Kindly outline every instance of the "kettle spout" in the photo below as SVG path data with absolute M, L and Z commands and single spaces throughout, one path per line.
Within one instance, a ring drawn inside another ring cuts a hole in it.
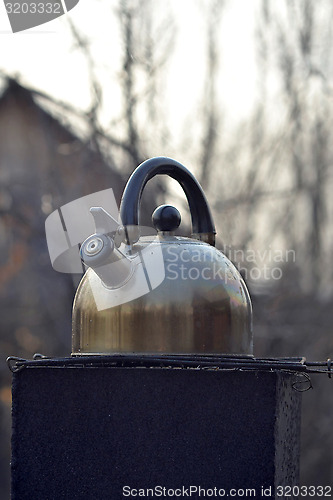
M 102 284 L 108 288 L 117 288 L 126 283 L 133 273 L 133 262 L 126 254 L 119 249 L 124 238 L 124 230 L 117 220 L 100 207 L 92 207 L 90 211 L 94 219 L 96 232 L 87 238 L 82 244 L 80 250 L 80 254 L 82 261 L 87 268 L 92 268 L 102 281 Z

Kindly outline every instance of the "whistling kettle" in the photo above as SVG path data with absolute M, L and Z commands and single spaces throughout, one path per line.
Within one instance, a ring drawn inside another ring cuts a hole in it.
M 195 354 L 217 354 L 252 355 L 252 311 L 250 298 L 245 284 L 237 269 L 224 255 L 215 248 L 215 230 L 209 207 L 201 187 L 192 174 L 181 164 L 169 158 L 159 157 L 147 160 L 138 166 L 129 179 L 123 194 L 120 210 L 121 224 L 101 207 L 92 207 L 90 211 L 95 220 L 96 232 L 83 242 L 80 252 L 83 263 L 88 268 L 80 283 L 75 297 L 73 309 L 73 355 L 124 353 Z M 166 174 L 178 181 L 186 194 L 192 218 L 192 238 L 175 236 L 174 232 L 180 224 L 181 217 L 177 209 L 169 205 L 163 205 L 155 210 L 152 217 L 158 235 L 140 236 L 139 211 L 142 192 L 148 180 L 158 174 Z

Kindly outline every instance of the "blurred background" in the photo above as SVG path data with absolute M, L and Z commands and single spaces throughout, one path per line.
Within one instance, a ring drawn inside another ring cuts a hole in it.
M 90 193 L 112 187 L 118 202 L 128 176 L 139 163 L 152 156 L 171 156 L 188 167 L 201 182 L 213 212 L 218 233 L 218 246 L 239 267 L 253 296 L 255 356 L 306 356 L 308 360 L 327 360 L 333 353 L 333 194 L 333 3 L 329 0 L 127 0 L 82 0 L 67 16 L 26 32 L 11 34 L 4 7 L 0 7 L 1 81 L 0 110 L 0 433 L 0 498 L 10 498 L 11 374 L 4 360 L 9 354 L 29 359 L 37 352 L 50 356 L 69 356 L 71 351 L 71 309 L 78 278 L 53 271 L 48 255 L 44 227 L 46 216 L 63 204 Z M 333 483 L 333 400 L 332 381 L 322 375 L 311 376 L 313 388 L 303 394 L 301 469 L 301 485 L 326 485 Z M 150 182 L 142 200 L 145 216 L 163 201 L 177 205 L 187 223 L 189 218 L 184 196 L 173 181 L 159 177 Z

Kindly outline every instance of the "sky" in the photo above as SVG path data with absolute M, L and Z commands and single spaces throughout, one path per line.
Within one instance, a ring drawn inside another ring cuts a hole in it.
M 80 0 L 77 6 L 65 15 L 43 25 L 18 33 L 12 33 L 3 2 L 0 3 L 0 42 L 1 48 L 0 69 L 12 76 L 20 75 L 21 82 L 43 91 L 80 109 L 88 109 L 90 100 L 90 95 L 86 62 L 81 54 L 74 49 L 68 26 L 68 18 L 92 41 L 93 54 L 97 67 L 98 77 L 105 91 L 105 118 L 109 117 L 107 107 L 118 105 L 119 99 L 114 98 L 117 88 L 112 84 L 117 78 L 120 63 L 117 59 L 119 40 L 118 27 L 113 12 L 116 1 Z M 226 4 L 226 9 L 222 26 L 220 46 L 220 63 L 221 67 L 220 80 L 225 110 L 231 121 L 244 118 L 251 110 L 255 99 L 256 77 L 253 43 L 255 0 L 228 0 Z M 202 91 L 202 79 L 204 55 L 204 23 L 199 0 L 169 0 L 169 6 L 174 15 L 176 24 L 176 41 L 174 50 L 169 62 L 165 93 L 168 106 L 169 119 L 174 123 L 181 123 L 180 112 L 183 117 L 190 115 L 197 97 Z M 159 0 L 160 16 L 163 20 L 165 3 Z

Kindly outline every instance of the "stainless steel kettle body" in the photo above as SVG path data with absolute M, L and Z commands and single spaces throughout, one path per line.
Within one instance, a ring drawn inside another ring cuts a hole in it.
M 197 354 L 252 355 L 253 350 L 251 301 L 245 284 L 237 269 L 215 246 L 215 229 L 205 195 L 195 178 L 184 166 L 172 159 L 160 157 L 145 161 L 134 171 L 125 188 L 120 209 L 121 223 L 115 220 L 100 207 L 93 207 L 91 211 L 96 223 L 96 232 L 83 243 L 81 249 L 81 258 L 88 269 L 80 283 L 75 297 L 73 311 L 73 332 L 72 355 L 124 353 Z M 153 220 L 158 236 L 140 236 L 139 211 L 142 192 L 146 183 L 156 174 L 168 174 L 180 183 L 188 200 L 192 221 L 192 238 L 175 236 L 174 232 L 180 222 L 180 214 L 173 206 L 165 205 L 155 210 Z

